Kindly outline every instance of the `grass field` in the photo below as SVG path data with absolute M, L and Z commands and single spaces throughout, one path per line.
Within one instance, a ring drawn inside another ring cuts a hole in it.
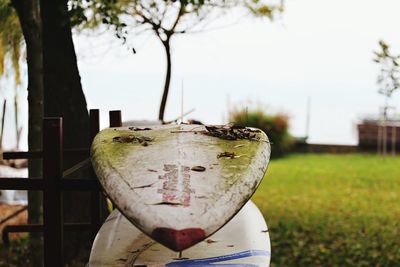
M 265 178 L 253 198 L 263 213 L 269 226 L 272 246 L 272 261 L 271 266 L 400 266 L 400 157 L 383 159 L 373 155 L 352 154 L 348 155 L 332 155 L 298 154 L 271 162 Z
M 271 162 L 265 178 L 253 198 L 265 216 L 270 230 L 272 249 L 272 266 L 373 266 L 400 266 L 400 157 L 382 159 L 372 155 L 332 155 L 298 154 Z M 14 242 L 11 252 L 4 250 L 0 243 L 0 266 L 27 266 L 28 252 L 25 238 Z M 6 264 L 8 257 L 10 265 Z

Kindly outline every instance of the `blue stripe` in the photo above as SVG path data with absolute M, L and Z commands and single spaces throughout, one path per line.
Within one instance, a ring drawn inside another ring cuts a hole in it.
M 173 262 L 167 264 L 166 267 L 179 267 L 183 266 L 188 267 L 208 267 L 213 266 L 234 267 L 259 267 L 258 265 L 250 264 L 213 264 L 219 262 L 239 259 L 256 256 L 262 256 L 267 257 L 271 255 L 268 251 L 260 250 L 249 250 L 241 252 L 232 254 L 220 256 L 201 259 L 186 260 Z
M 209 263 L 211 264 L 206 263 L 202 264 L 203 263 L 198 264 L 192 263 L 187 263 L 183 265 L 169 265 L 171 264 L 165 265 L 169 267 L 171 266 L 176 267 L 174 266 L 195 267 L 260 267 L 259 265 L 249 264 L 217 264 Z

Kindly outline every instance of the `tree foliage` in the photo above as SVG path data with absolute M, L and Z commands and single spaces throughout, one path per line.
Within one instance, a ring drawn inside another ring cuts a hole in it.
M 68 11 L 71 22 L 71 26 L 80 29 L 94 29 L 104 25 L 115 32 L 116 37 L 120 39 L 125 43 L 130 35 L 136 36 L 146 32 L 153 33 L 160 41 L 165 49 L 167 60 L 167 68 L 162 99 L 158 119 L 163 120 L 170 82 L 172 69 L 171 48 L 170 41 L 172 36 L 206 30 L 214 20 L 220 18 L 230 10 L 245 10 L 248 15 L 273 19 L 274 15 L 283 11 L 283 0 L 179 0 L 103 0 L 68 0 Z M 16 13 L 11 6 L 8 0 L 0 0 L 0 76 L 4 71 L 5 56 L 10 55 L 17 83 L 20 83 L 20 74 L 19 61 L 23 45 L 23 37 Z M 136 53 L 135 48 L 131 47 L 132 51 Z
M 74 25 L 78 25 L 82 28 L 92 28 L 104 24 L 109 26 L 115 30 L 117 37 L 123 38 L 133 30 L 136 33 L 141 33 L 145 31 L 151 31 L 164 41 L 168 36 L 177 33 L 181 34 L 200 30 L 210 22 L 209 20 L 222 15 L 229 10 L 242 8 L 252 15 L 260 17 L 267 17 L 272 19 L 275 13 L 283 11 L 283 2 L 277 2 L 273 3 L 260 0 L 168 0 L 91 0 L 84 1 L 76 0 L 71 0 L 69 6 Z
M 377 79 L 377 82 L 380 87 L 378 92 L 390 99 L 394 92 L 400 88 L 400 55 L 395 55 L 391 53 L 389 45 L 382 40 L 379 41 L 380 51 L 374 53 L 375 57 L 374 58 L 374 62 L 378 63 L 381 67 L 380 72 Z
M 72 0 L 70 6 L 70 12 L 75 16 L 74 24 L 81 28 L 94 27 L 104 24 L 115 31 L 115 35 L 125 43 L 130 34 L 138 35 L 147 32 L 153 33 L 159 40 L 165 49 L 167 62 L 167 68 L 165 78 L 164 89 L 159 112 L 159 120 L 163 121 L 165 108 L 170 84 L 172 68 L 171 49 L 171 38 L 176 35 L 197 32 L 208 29 L 211 23 L 231 10 L 245 10 L 250 16 L 263 17 L 273 19 L 275 14 L 283 11 L 283 3 L 280 1 L 274 3 L 270 1 L 254 0 L 183 0 L 179 1 L 173 0 L 138 0 L 134 1 L 124 0 L 92 0 L 86 1 Z M 135 48 L 131 49 L 136 53 Z
M 14 71 L 16 84 L 20 84 L 21 80 L 20 75 L 20 66 L 19 64 L 21 56 L 23 53 L 23 36 L 21 28 L 19 22 L 18 17 L 14 9 L 11 4 L 8 0 L 0 0 L 0 76 L 7 71 Z M 11 62 L 11 70 L 6 70 L 8 58 Z

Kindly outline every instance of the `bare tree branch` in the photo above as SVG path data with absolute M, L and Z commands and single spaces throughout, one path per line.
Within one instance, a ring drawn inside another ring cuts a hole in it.
M 136 27 L 139 25 L 143 27 L 140 31 L 136 31 L 136 35 L 151 30 L 161 42 L 164 47 L 167 57 L 167 69 L 163 95 L 160 107 L 159 118 L 163 120 L 171 76 L 172 67 L 170 41 L 172 36 L 177 34 L 196 33 L 209 29 L 210 24 L 226 14 L 226 11 L 241 8 L 247 10 L 250 15 L 257 16 L 263 16 L 271 19 L 274 12 L 279 10 L 276 6 L 270 5 L 266 5 L 264 1 L 276 1 L 274 0 L 203 0 L 205 1 L 197 0 L 188 1 L 178 0 L 117 0 L 113 1 L 105 0 L 97 0 L 106 5 L 115 6 L 111 19 L 106 19 L 106 22 L 116 23 L 117 36 L 120 37 L 121 27 L 127 27 L 129 19 L 132 19 L 130 26 L 134 25 Z M 103 15 L 110 15 L 105 11 Z M 96 2 L 95 0 L 86 0 Z M 78 0 L 69 0 L 72 1 L 80 1 Z M 121 37 L 125 40 L 125 36 Z

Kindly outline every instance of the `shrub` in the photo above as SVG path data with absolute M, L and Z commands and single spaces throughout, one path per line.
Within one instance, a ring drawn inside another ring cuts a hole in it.
M 272 150 L 271 155 L 272 158 L 280 157 L 287 153 L 293 143 L 293 139 L 288 132 L 289 122 L 288 116 L 282 113 L 278 113 L 273 115 L 269 115 L 264 112 L 260 109 L 251 111 L 247 111 L 247 109 L 243 109 L 234 111 L 230 115 L 230 121 L 234 123 L 239 125 L 258 128 L 264 131 L 268 136 L 271 143 Z

